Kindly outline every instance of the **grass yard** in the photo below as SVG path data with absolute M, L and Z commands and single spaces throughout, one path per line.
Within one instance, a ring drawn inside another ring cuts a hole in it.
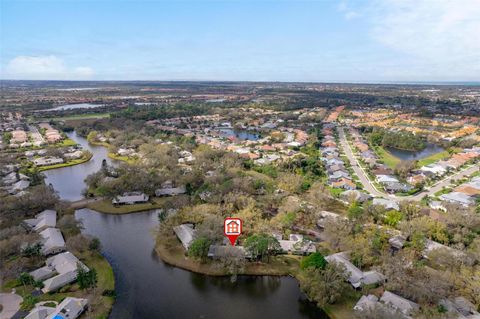
M 417 166 L 420 167 L 434 163 L 438 161 L 447 159 L 452 155 L 447 151 L 449 150 L 444 150 L 446 151 L 443 151 L 421 159 L 418 162 Z M 460 152 L 463 149 L 459 148 L 453 148 L 453 152 L 456 153 Z
M 113 271 L 107 260 L 100 254 L 96 252 L 87 251 L 77 256 L 87 267 L 95 269 L 97 273 L 97 285 L 95 289 L 83 290 L 79 288 L 78 284 L 74 283 L 63 287 L 57 292 L 43 294 L 36 297 L 34 302 L 47 301 L 53 301 L 60 302 L 67 297 L 85 298 L 91 300 L 91 312 L 83 314 L 81 318 L 87 318 L 106 319 L 111 311 L 114 301 L 114 297 L 110 296 L 103 296 L 104 292 L 111 292 L 115 290 L 115 281 Z M 34 288 L 30 285 L 25 287 L 16 280 L 13 280 L 6 283 L 2 288 L 3 292 L 15 287 L 18 294 L 24 297 L 30 294 Z M 24 304 L 24 310 L 30 310 L 33 305 L 28 306 Z
M 95 113 L 91 114 L 78 114 L 69 116 L 59 117 L 41 118 L 35 120 L 44 121 L 50 121 L 48 120 L 61 121 L 77 120 L 86 119 L 97 119 L 108 118 L 110 117 L 110 113 Z
M 109 158 L 116 160 L 125 162 L 129 164 L 134 164 L 136 161 L 136 159 L 128 157 L 129 156 L 122 156 L 114 154 L 109 152 L 108 155 Z
M 186 256 L 184 248 L 173 234 L 165 238 L 161 238 L 157 239 L 156 250 L 161 259 L 165 262 L 171 265 L 194 272 L 214 276 L 227 276 L 228 274 L 224 269 L 219 267 L 218 263 L 208 260 L 203 263 L 193 258 Z M 298 272 L 301 256 L 285 255 L 270 257 L 270 262 L 247 262 L 243 271 L 238 275 L 268 275 L 277 276 L 294 275 Z
M 139 212 L 154 209 L 162 208 L 168 199 L 166 198 L 153 198 L 149 202 L 140 204 L 126 205 L 114 206 L 109 199 L 94 202 L 87 205 L 88 208 L 102 213 L 113 214 L 125 214 Z
M 332 305 L 328 305 L 322 309 L 328 314 L 329 318 L 334 319 L 348 319 L 356 317 L 353 312 L 353 308 L 362 295 L 361 292 L 357 291 L 352 288 L 348 290 L 348 293 L 344 295 L 340 301 Z
M 377 155 L 384 163 L 386 165 L 390 168 L 393 169 L 399 164 L 401 160 L 393 155 L 382 147 L 380 146 L 379 146 L 374 148 L 375 151 Z
M 58 164 L 46 166 L 37 167 L 39 171 L 44 171 L 52 169 L 56 169 L 58 168 L 72 166 L 80 164 L 87 162 L 92 158 L 92 154 L 89 155 L 89 156 L 79 159 L 69 161 L 65 163 Z

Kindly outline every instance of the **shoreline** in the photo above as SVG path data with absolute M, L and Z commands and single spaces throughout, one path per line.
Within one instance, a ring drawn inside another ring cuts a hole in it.
M 188 271 L 203 275 L 221 277 L 226 277 L 231 275 L 223 269 L 216 266 L 214 262 L 209 261 L 204 263 L 189 257 L 185 256 L 185 251 L 182 245 L 177 242 L 176 238 L 161 238 L 157 238 L 155 246 L 155 251 L 163 262 L 172 266 Z M 244 270 L 236 275 L 255 276 L 288 276 L 296 278 L 296 273 L 299 269 L 300 257 L 287 255 L 271 257 L 270 263 L 255 263 L 247 262 Z M 170 250 L 164 243 L 172 244 Z
M 39 172 L 40 171 L 44 171 L 61 168 L 73 166 L 85 163 L 89 161 L 93 158 L 93 154 L 89 153 L 91 154 L 85 158 L 74 160 L 64 163 L 38 167 Z

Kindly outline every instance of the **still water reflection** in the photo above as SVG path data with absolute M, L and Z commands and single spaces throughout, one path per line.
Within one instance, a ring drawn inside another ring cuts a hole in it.
M 108 157 L 108 151 L 105 147 L 90 145 L 86 139 L 80 136 L 79 137 L 75 131 L 67 134 L 69 138 L 75 141 L 83 147 L 83 149 L 91 151 L 93 155 L 91 160 L 83 164 L 45 171 L 46 180 L 44 181 L 48 184 L 52 184 L 55 190 L 62 199 L 73 201 L 78 200 L 83 198 L 82 191 L 86 187 L 84 181 L 87 176 L 98 171 L 101 167 L 103 159 L 106 159 L 110 165 L 111 161 Z
M 296 281 L 288 277 L 270 277 L 240 276 L 235 284 L 229 278 L 204 276 L 192 273 L 164 264 L 155 253 L 153 233 L 159 223 L 156 212 L 139 213 L 126 215 L 104 215 L 88 209 L 83 209 L 76 212 L 76 217 L 83 220 L 84 232 L 97 237 L 101 240 L 104 254 L 111 263 L 115 273 L 117 297 L 110 318 L 243 318 L 329 318 L 312 304 L 303 300 Z

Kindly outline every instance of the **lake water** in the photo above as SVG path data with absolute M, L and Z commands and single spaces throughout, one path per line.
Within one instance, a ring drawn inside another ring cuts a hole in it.
M 46 181 L 45 179 L 46 184 L 52 184 L 53 187 L 62 199 L 73 201 L 78 200 L 83 198 L 82 194 L 82 190 L 86 188 L 84 181 L 87 176 L 100 170 L 103 159 L 106 159 L 107 163 L 111 164 L 112 162 L 108 156 L 108 150 L 102 146 L 96 146 L 90 145 L 86 139 L 76 134 L 76 132 L 67 133 L 68 137 L 75 141 L 83 147 L 83 149 L 91 151 L 93 155 L 91 160 L 83 164 L 45 171 Z
M 227 128 L 223 128 L 219 129 L 220 136 L 226 137 L 230 137 L 233 136 L 240 140 L 250 140 L 255 141 L 261 138 L 262 137 L 258 134 L 253 133 L 245 130 L 238 130 Z
M 102 252 L 111 264 L 115 275 L 117 296 L 110 318 L 115 319 L 131 318 L 140 319 L 158 318 L 173 319 L 193 318 L 218 319 L 228 318 L 237 319 L 250 318 L 254 319 L 275 318 L 295 319 L 312 318 L 324 319 L 328 317 L 323 311 L 304 299 L 294 278 L 265 276 L 240 276 L 235 284 L 225 277 L 212 277 L 196 274 L 167 265 L 159 259 L 154 249 L 154 233 L 159 224 L 156 211 L 123 215 L 113 215 L 103 214 L 87 209 L 76 210 L 76 217 L 82 220 L 84 227 L 83 232 L 99 238 L 102 244 Z M 85 187 L 84 179 L 90 174 L 99 170 L 103 159 L 111 163 L 105 147 L 88 145 L 88 141 L 72 132 L 67 135 L 94 154 L 89 162 L 75 166 L 46 171 L 47 183 L 51 183 L 62 199 L 75 200 L 82 198 L 81 192 Z
M 433 144 L 427 144 L 426 148 L 420 151 L 411 151 L 401 150 L 393 148 L 386 148 L 391 154 L 398 158 L 402 160 L 418 160 L 429 156 L 443 151 L 445 149 L 440 146 Z
M 43 111 L 60 111 L 78 109 L 87 109 L 101 107 L 106 105 L 102 104 L 98 104 L 84 103 L 81 103 L 77 104 L 69 104 L 45 110 Z
M 115 319 L 132 318 L 219 318 L 259 319 L 268 318 L 329 318 L 312 304 L 303 300 L 296 280 L 290 277 L 254 276 L 240 276 L 234 284 L 226 277 L 213 277 L 196 274 L 167 265 L 159 259 L 154 249 L 154 232 L 158 224 L 158 218 L 155 212 L 138 213 L 125 215 L 111 215 L 103 214 L 87 209 L 76 211 L 76 217 L 83 220 L 84 232 L 97 237 L 101 240 L 103 252 L 113 267 L 116 283 L 117 298 L 110 317 Z

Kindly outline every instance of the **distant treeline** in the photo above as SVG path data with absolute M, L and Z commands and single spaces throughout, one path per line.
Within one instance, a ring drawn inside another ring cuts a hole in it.
M 405 131 L 399 132 L 391 131 L 379 128 L 374 128 L 369 135 L 369 142 L 374 145 L 385 147 L 390 147 L 403 150 L 416 151 L 422 150 L 426 147 L 425 140 L 421 137 L 413 134 L 413 133 Z

